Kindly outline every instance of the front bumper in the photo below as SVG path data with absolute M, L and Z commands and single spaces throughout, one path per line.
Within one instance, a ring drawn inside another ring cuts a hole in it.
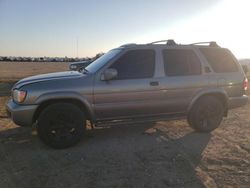
M 246 105 L 248 101 L 248 97 L 247 95 L 243 95 L 239 97 L 230 97 L 228 101 L 228 108 L 230 109 L 240 107 Z
M 9 100 L 7 104 L 6 105 L 7 114 L 10 116 L 14 123 L 20 126 L 31 126 L 33 122 L 33 117 L 36 110 L 38 106 L 39 105 L 21 105 L 16 103 L 12 100 Z

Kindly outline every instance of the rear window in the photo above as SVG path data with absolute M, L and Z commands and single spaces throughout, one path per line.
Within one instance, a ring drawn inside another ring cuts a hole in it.
M 193 75 L 197 75 L 201 74 L 201 65 L 199 60 L 194 51 L 187 49 L 167 49 L 163 51 L 164 67 L 166 75 L 171 76 L 180 76 Z
M 220 48 L 200 48 L 201 53 L 203 54 L 214 71 L 218 73 L 230 72 L 234 72 L 238 71 L 238 68 L 236 63 L 230 52 L 226 49 Z

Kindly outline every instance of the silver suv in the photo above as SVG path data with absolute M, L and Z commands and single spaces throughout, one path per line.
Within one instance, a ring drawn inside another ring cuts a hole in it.
M 92 125 L 99 126 L 121 123 L 134 123 L 142 121 L 153 121 L 184 118 L 186 117 L 191 127 L 200 132 L 210 132 L 219 126 L 222 120 L 227 114 L 229 109 L 245 105 L 249 99 L 245 94 L 248 83 L 245 74 L 237 60 L 228 49 L 219 47 L 215 42 L 210 42 L 205 45 L 199 43 L 187 45 L 178 45 L 172 40 L 154 42 L 149 44 L 128 44 L 112 50 L 99 58 L 80 72 L 75 71 L 55 73 L 35 76 L 20 80 L 12 89 L 12 98 L 7 104 L 7 109 L 16 125 L 25 126 L 37 125 L 38 135 L 45 144 L 55 148 L 65 148 L 75 144 L 83 137 L 87 119 Z

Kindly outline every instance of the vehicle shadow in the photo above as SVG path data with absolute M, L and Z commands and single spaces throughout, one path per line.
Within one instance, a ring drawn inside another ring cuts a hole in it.
M 63 150 L 55 150 L 48 147 L 41 143 L 34 131 L 30 128 L 15 128 L 6 130 L 0 132 L 0 160 L 0 174 L 3 174 L 0 183 L 0 187 L 72 187 L 203 187 L 205 186 L 196 172 L 196 168 L 199 164 L 203 153 L 211 137 L 211 134 L 201 134 L 193 132 L 189 129 L 182 136 L 177 138 L 170 136 L 168 131 L 160 131 L 156 128 L 154 123 L 146 123 L 141 125 L 131 126 L 119 126 L 93 130 L 86 133 L 85 138 L 77 146 Z

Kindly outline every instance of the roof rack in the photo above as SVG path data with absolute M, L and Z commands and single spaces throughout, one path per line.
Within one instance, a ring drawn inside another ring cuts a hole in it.
M 121 47 L 134 46 L 137 44 L 135 43 L 130 43 L 126 44 L 119 46 Z
M 165 45 L 177 45 L 173 39 L 168 39 L 170 40 L 162 40 L 149 43 L 146 45 L 151 45 L 164 42 L 167 44 Z
M 204 44 L 208 44 L 210 48 L 211 47 L 220 47 L 215 41 L 211 41 L 209 42 L 200 42 L 189 44 L 191 45 L 195 45 Z

